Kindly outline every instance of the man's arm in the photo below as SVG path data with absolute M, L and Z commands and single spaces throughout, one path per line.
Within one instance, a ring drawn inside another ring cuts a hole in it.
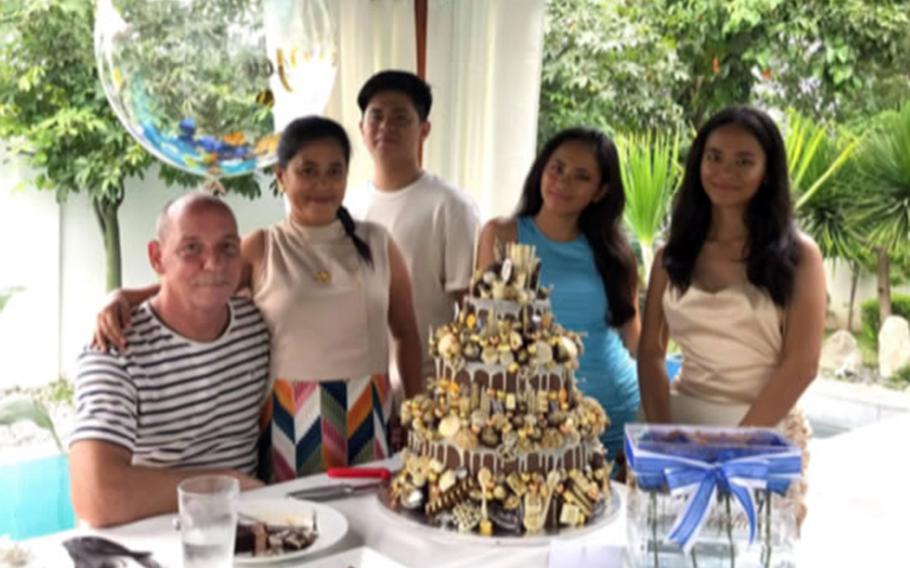
M 186 478 L 202 475 L 227 475 L 238 479 L 242 490 L 263 486 L 262 482 L 238 471 L 225 469 L 160 469 L 131 465 L 131 451 L 114 443 L 97 440 L 79 440 L 72 445 L 69 454 L 72 500 L 77 517 L 94 527 L 102 527 L 126 523 L 146 517 L 177 511 L 177 485 Z
M 395 355 L 397 365 L 405 391 L 405 396 L 410 398 L 424 391 L 421 369 L 422 348 L 413 306 L 413 298 L 407 266 L 397 246 L 390 237 L 388 243 L 388 251 L 391 276 L 390 280 L 388 324 L 395 343 Z
M 442 226 L 443 235 L 441 252 L 443 265 L 442 284 L 449 297 L 460 305 L 468 290 L 474 270 L 475 253 L 479 228 L 479 218 L 475 207 L 468 203 L 460 203 L 450 202 L 443 208 L 444 212 Z

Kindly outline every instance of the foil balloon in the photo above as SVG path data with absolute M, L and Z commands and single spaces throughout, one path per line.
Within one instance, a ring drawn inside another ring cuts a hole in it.
M 295 117 L 323 113 L 333 87 L 337 66 L 334 30 L 329 12 L 323 0 L 99 0 L 95 28 L 95 50 L 101 82 L 113 109 L 128 131 L 153 155 L 176 168 L 211 178 L 241 175 L 273 164 L 280 132 Z

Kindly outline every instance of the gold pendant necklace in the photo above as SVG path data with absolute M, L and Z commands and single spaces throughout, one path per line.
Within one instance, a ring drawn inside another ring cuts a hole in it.
M 319 250 L 319 246 L 322 239 L 318 238 L 313 238 L 313 234 L 306 233 L 306 230 L 296 229 L 301 231 L 302 240 L 298 241 L 299 245 L 299 258 L 303 268 L 307 271 L 315 282 L 324 285 L 329 285 L 332 281 L 332 274 L 323 259 Z
M 315 281 L 320 284 L 327 285 L 331 283 L 332 277 L 331 272 L 327 269 L 325 264 L 316 249 L 310 248 L 305 253 L 306 258 L 305 267 Z

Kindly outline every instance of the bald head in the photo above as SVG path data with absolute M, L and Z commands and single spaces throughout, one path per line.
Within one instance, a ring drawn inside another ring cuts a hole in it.
M 167 204 L 159 215 L 157 225 L 157 238 L 149 243 L 148 248 L 150 262 L 159 276 L 160 285 L 159 302 L 166 302 L 170 307 L 169 315 L 173 319 L 178 319 L 193 310 L 213 313 L 220 318 L 228 299 L 238 288 L 242 273 L 241 240 L 238 234 L 236 219 L 228 206 L 218 198 L 205 193 L 189 193 Z
M 230 218 L 236 232 L 237 228 L 236 219 L 230 207 L 219 198 L 211 194 L 203 192 L 191 192 L 175 199 L 168 201 L 159 214 L 156 223 L 156 236 L 159 242 L 165 241 L 176 221 L 184 215 L 199 213 L 205 211 L 220 211 Z

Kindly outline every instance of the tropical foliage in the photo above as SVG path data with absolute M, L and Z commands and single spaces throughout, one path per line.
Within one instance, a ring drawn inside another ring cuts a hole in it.
M 681 137 L 679 133 L 665 135 L 652 133 L 618 136 L 616 142 L 620 158 L 622 179 L 627 198 L 624 214 L 625 225 L 638 241 L 641 250 L 644 281 L 648 281 L 654 255 L 654 246 L 667 222 L 669 204 L 681 179 L 682 168 L 679 159 Z
M 46 404 L 35 398 L 25 397 L 5 397 L 0 404 L 0 426 L 10 426 L 20 421 L 30 421 L 50 434 L 59 450 L 63 452 L 63 445 L 57 433 Z
M 910 102 L 899 112 L 888 113 L 862 147 L 857 160 L 863 181 L 869 185 L 868 190 L 859 197 L 856 203 L 859 218 L 866 230 L 865 237 L 877 255 L 878 296 L 882 320 L 891 313 L 890 280 L 890 262 L 910 245 Z

